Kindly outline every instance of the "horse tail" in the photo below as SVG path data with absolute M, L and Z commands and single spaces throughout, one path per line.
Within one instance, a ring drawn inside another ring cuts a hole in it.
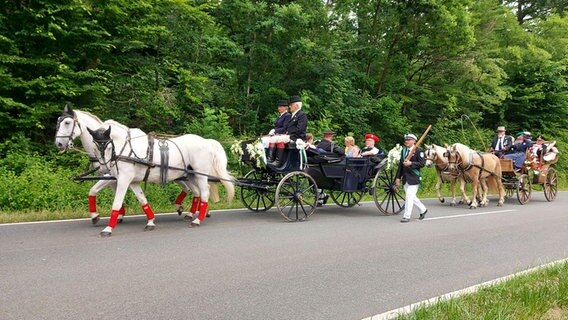
M 228 162 L 227 156 L 225 151 L 221 144 L 217 141 L 213 140 L 214 149 L 213 166 L 213 170 L 216 176 L 221 177 L 221 182 L 226 190 L 227 196 L 227 201 L 230 202 L 233 200 L 235 193 L 235 189 L 234 185 L 232 181 L 234 179 L 227 170 Z M 213 192 L 217 192 L 217 198 L 218 196 L 218 189 L 216 185 L 212 190 Z

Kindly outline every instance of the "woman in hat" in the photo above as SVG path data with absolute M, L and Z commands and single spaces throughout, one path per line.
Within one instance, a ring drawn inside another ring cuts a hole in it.
M 279 114 L 275 122 L 274 127 L 274 128 L 270 130 L 269 135 L 281 134 L 285 133 L 288 126 L 288 122 L 290 121 L 291 115 L 288 111 L 288 101 L 286 100 L 279 100 L 277 104 L 277 107 Z
M 369 133 L 365 135 L 365 146 L 361 151 L 361 156 L 372 156 L 382 154 L 384 154 L 384 151 L 375 147 L 375 143 L 379 143 L 380 139 L 379 137 L 371 133 Z

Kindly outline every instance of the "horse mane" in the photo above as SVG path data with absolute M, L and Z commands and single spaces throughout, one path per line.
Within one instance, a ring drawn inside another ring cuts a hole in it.
M 81 113 L 94 119 L 100 123 L 103 123 L 103 121 L 97 116 L 89 112 L 80 110 L 72 110 L 75 112 Z

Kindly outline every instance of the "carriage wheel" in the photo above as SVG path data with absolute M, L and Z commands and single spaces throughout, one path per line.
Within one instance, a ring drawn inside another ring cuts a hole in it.
M 395 188 L 395 178 L 397 167 L 386 169 L 386 165 L 378 170 L 373 182 L 373 198 L 378 209 L 385 215 L 392 215 L 400 213 L 404 209 L 405 201 L 405 196 L 403 187 Z
M 348 192 L 338 191 L 332 191 L 334 190 L 330 191 L 330 196 L 331 198 L 338 206 L 346 208 L 356 206 L 362 198 L 364 193 L 363 191 Z
M 303 221 L 309 217 L 315 210 L 318 197 L 318 189 L 315 180 L 308 174 L 300 171 L 297 171 L 286 174 L 281 180 L 276 189 L 276 193 L 275 198 L 277 207 L 284 218 L 289 221 Z
M 271 208 L 274 204 L 274 196 L 273 192 L 264 189 L 258 188 L 245 187 L 241 187 L 241 199 L 243 203 L 249 210 L 257 212 L 261 212 L 266 211 Z M 244 179 L 248 179 L 258 181 L 267 180 L 266 174 L 262 174 L 262 173 L 255 170 L 252 170 L 244 176 Z
M 545 182 L 543 186 L 544 188 L 544 192 L 546 200 L 550 202 L 554 200 L 557 194 L 558 188 L 558 176 L 557 171 L 553 168 L 549 168 L 546 177 Z
M 530 201 L 531 193 L 531 185 L 528 174 L 523 174 L 518 177 L 517 188 L 517 198 L 519 202 L 520 203 L 524 205 Z

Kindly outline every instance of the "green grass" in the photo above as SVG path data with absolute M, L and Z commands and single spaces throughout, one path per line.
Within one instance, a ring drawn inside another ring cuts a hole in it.
M 398 316 L 396 320 L 441 320 L 446 319 L 450 320 L 457 319 L 504 319 L 527 320 L 546 319 L 553 320 L 568 319 L 568 261 L 560 264 L 517 276 L 504 282 L 491 286 L 485 287 L 474 293 L 436 303 L 432 305 L 419 307 L 409 314 Z

